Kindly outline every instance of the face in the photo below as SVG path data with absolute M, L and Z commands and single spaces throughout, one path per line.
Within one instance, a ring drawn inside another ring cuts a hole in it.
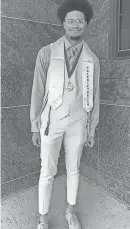
M 83 35 L 85 31 L 86 25 L 87 27 L 87 22 L 85 21 L 85 17 L 83 13 L 79 11 L 72 11 L 68 13 L 67 14 L 65 18 L 65 22 L 64 20 L 63 24 L 65 31 L 66 35 L 70 38 L 74 39 L 83 37 Z

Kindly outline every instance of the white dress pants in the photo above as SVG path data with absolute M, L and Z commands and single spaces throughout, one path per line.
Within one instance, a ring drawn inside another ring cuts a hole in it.
M 41 169 L 40 174 L 38 191 L 39 207 L 39 214 L 43 215 L 49 212 L 50 203 L 51 199 L 52 191 L 52 186 L 54 178 L 57 172 L 57 168 L 59 153 L 61 147 L 62 139 L 64 142 L 65 154 L 65 158 L 67 174 L 67 202 L 72 205 L 76 204 L 77 195 L 78 193 L 79 175 L 79 171 L 80 161 L 84 144 L 87 139 L 87 132 L 86 127 L 87 121 L 87 117 L 84 117 L 77 121 L 72 120 L 71 116 L 67 116 L 60 120 L 54 120 L 56 119 L 50 121 L 49 130 L 49 134 L 47 135 L 44 134 L 46 126 L 46 121 L 42 121 L 40 132 L 41 136 L 41 155 L 40 153 L 41 161 Z

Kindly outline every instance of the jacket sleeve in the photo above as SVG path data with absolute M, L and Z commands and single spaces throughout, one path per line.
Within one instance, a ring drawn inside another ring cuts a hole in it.
M 99 85 L 100 71 L 100 67 L 98 58 L 96 58 L 94 69 L 94 83 L 93 81 L 94 87 L 94 93 L 93 104 L 93 108 L 90 115 L 90 122 L 89 126 L 90 124 L 89 136 L 93 136 L 94 138 L 95 134 L 95 130 L 99 122 L 99 115 L 100 99 L 100 90 Z
M 49 55 L 50 47 L 49 45 L 47 46 L 42 48 L 38 53 L 35 66 L 33 83 L 32 88 L 31 100 L 30 111 L 31 130 L 31 132 L 39 132 L 38 124 L 37 119 L 37 117 L 41 110 L 44 96 L 45 94 L 45 88 L 46 82 L 47 72 L 49 65 Z

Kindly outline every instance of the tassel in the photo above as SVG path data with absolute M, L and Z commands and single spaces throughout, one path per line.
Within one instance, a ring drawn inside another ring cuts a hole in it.
M 47 126 L 45 130 L 45 135 L 48 136 L 49 132 L 50 119 L 50 115 L 51 107 L 49 108 L 48 119 Z
M 90 113 L 88 113 L 87 128 L 87 136 L 89 136 L 90 124 L 89 125 L 90 117 Z
M 47 124 L 47 126 L 45 130 L 45 135 L 48 136 L 49 130 L 49 124 Z

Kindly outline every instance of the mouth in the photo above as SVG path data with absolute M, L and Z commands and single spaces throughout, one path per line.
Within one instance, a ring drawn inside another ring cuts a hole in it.
M 70 31 L 75 32 L 79 32 L 81 31 L 76 29 L 72 29 Z

